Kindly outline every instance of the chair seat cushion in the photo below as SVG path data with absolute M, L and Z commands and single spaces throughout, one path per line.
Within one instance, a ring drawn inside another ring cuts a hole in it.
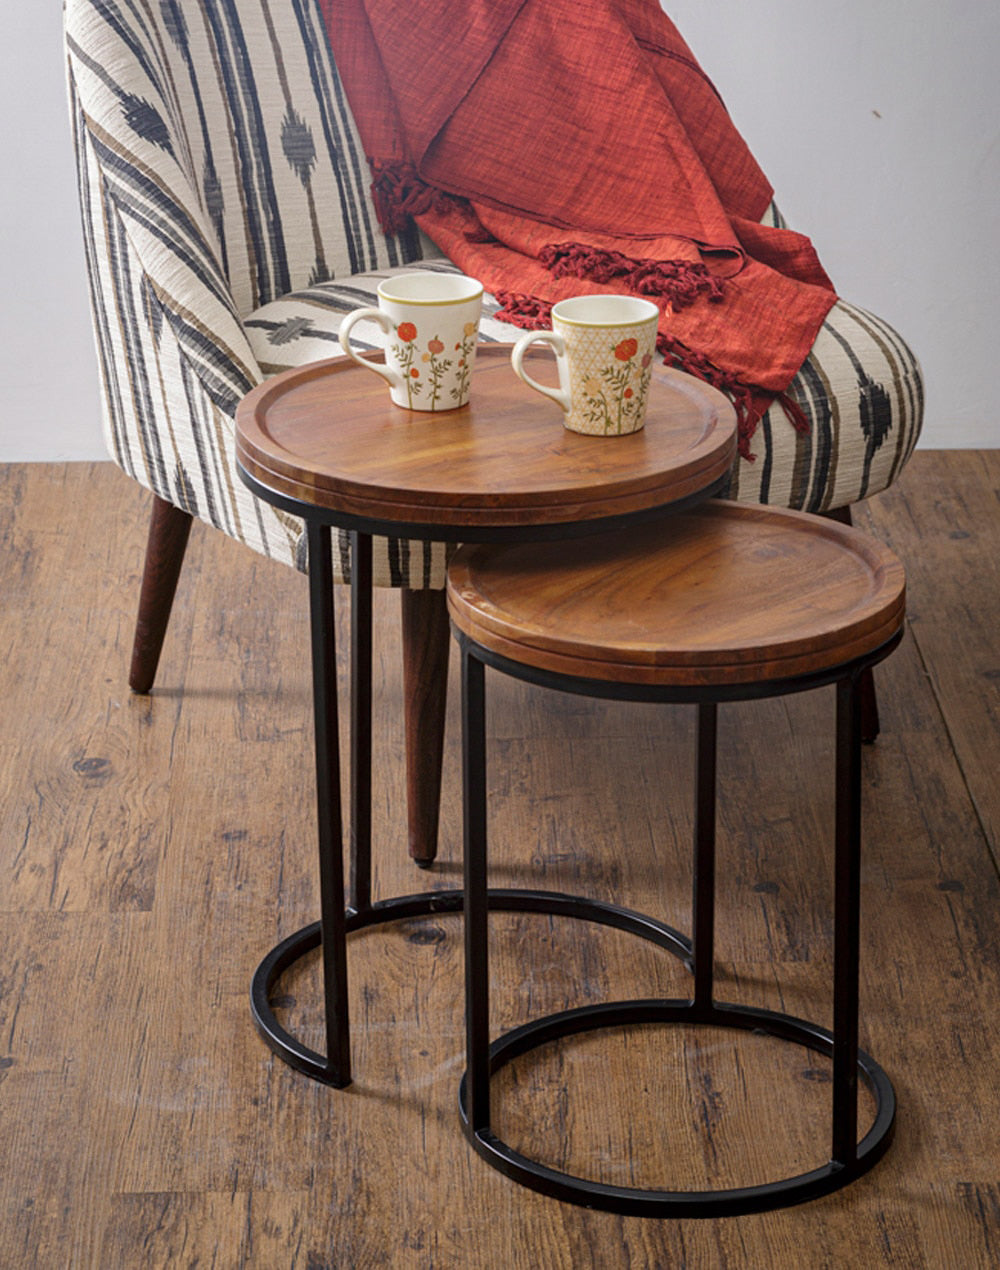
M 328 281 L 289 294 L 256 310 L 244 322 L 252 350 L 263 372 L 268 375 L 341 354 L 338 335 L 341 322 L 347 314 L 360 307 L 378 307 L 378 283 L 397 274 L 415 272 L 459 273 L 459 269 L 444 257 L 387 270 L 356 275 L 337 281 Z M 523 332 L 509 323 L 498 321 L 492 315 L 501 307 L 492 296 L 485 295 L 479 338 L 486 342 L 513 343 Z M 361 322 L 354 327 L 351 340 L 357 347 L 374 349 L 384 347 L 385 335 L 375 322 Z

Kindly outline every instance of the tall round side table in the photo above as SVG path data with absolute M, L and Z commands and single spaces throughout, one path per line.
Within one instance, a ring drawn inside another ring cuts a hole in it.
M 816 516 L 726 502 L 709 502 L 678 516 L 589 540 L 586 553 L 568 550 L 565 544 L 465 546 L 449 566 L 448 605 L 462 652 L 467 1066 L 459 1099 L 471 1144 L 492 1166 L 530 1188 L 578 1204 L 643 1216 L 720 1216 L 766 1210 L 812 1199 L 848 1184 L 874 1165 L 890 1145 L 895 1113 L 894 1091 L 882 1067 L 858 1048 L 861 795 L 860 674 L 893 651 L 902 634 L 905 574 L 894 554 L 857 531 Z M 485 675 L 487 666 L 518 679 L 571 693 L 625 700 L 697 703 L 698 719 L 695 802 L 692 996 L 685 1000 L 632 1000 L 585 1006 L 537 1019 L 490 1041 L 487 870 Z M 754 1186 L 701 1192 L 616 1187 L 549 1168 L 503 1142 L 492 1126 L 490 1077 L 508 1062 L 544 1044 L 598 1028 L 676 1023 L 759 1031 L 832 1056 L 831 1136 L 824 1161 L 805 1174 Z M 718 704 L 792 693 L 832 684 L 837 693 L 833 1023 L 833 1030 L 770 1010 L 716 1001 L 714 983 L 716 732 Z M 876 1100 L 874 1122 L 858 1143 L 858 1079 L 866 1081 Z
M 721 392 L 662 365 L 654 370 L 645 428 L 626 437 L 600 438 L 568 432 L 554 408 L 513 374 L 506 347 L 479 347 L 471 401 L 460 409 L 439 413 L 404 410 L 392 404 L 382 381 L 344 357 L 280 373 L 250 393 L 237 410 L 236 452 L 240 478 L 259 498 L 305 519 L 308 547 L 321 919 L 290 935 L 265 956 L 252 979 L 251 1006 L 258 1029 L 270 1047 L 289 1065 L 319 1081 L 341 1087 L 351 1083 L 346 933 L 379 923 L 461 909 L 465 898 L 459 888 L 372 901 L 371 888 L 372 535 L 454 542 L 505 542 L 579 537 L 609 528 L 625 529 L 696 504 L 720 489 L 737 454 L 734 410 Z M 343 880 L 331 526 L 351 531 L 351 872 L 348 897 Z M 619 927 L 688 958 L 691 941 L 661 923 L 613 905 L 542 891 L 496 889 L 486 897 L 491 909 L 558 913 Z M 320 945 L 324 988 L 326 1054 L 308 1048 L 279 1023 L 271 1003 L 272 988 L 284 970 Z

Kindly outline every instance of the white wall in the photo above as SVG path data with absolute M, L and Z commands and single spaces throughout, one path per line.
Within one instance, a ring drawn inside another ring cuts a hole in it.
M 925 447 L 1000 446 L 994 375 L 1000 331 L 1000 259 L 995 241 L 1000 201 L 1000 4 L 995 0 L 824 0 L 666 0 L 665 6 L 724 95 L 731 112 L 772 182 L 787 219 L 812 237 L 840 293 L 892 321 L 915 348 L 924 366 L 928 391 Z M 0 304 L 0 461 L 101 458 L 97 369 L 90 328 L 63 78 L 59 0 L 32 0 L 5 6 L 5 38 L 0 47 L 0 173 L 0 241 L 4 249 L 4 294 Z
M 1000 413 L 995 382 L 1000 334 L 1000 116 L 1000 2 L 994 0 L 823 0 L 665 0 L 664 6 L 723 95 L 730 112 L 773 185 L 787 221 L 811 237 L 840 295 L 892 321 L 920 358 L 927 383 L 927 409 L 922 445 L 932 448 L 1000 446 Z
M 5 36 L 0 45 L 0 233 L 3 287 L 0 297 L 0 461 L 63 460 L 107 457 L 101 438 L 98 370 L 91 327 L 63 68 L 61 3 L 57 0 L 5 0 L 3 11 Z

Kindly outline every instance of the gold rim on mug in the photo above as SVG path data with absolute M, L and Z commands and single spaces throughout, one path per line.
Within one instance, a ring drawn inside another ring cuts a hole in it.
M 567 298 L 555 304 L 552 309 L 552 318 L 564 324 L 576 327 L 587 328 L 596 326 L 614 328 L 640 326 L 649 321 L 659 319 L 659 308 L 652 302 L 638 297 L 587 295 Z M 620 318 L 591 316 L 585 319 L 575 318 L 567 315 L 566 310 L 581 307 L 592 309 L 595 301 L 606 301 L 609 308 L 627 309 L 627 313 Z
M 466 275 L 440 274 L 424 271 L 415 271 L 380 283 L 377 289 L 378 295 L 390 302 L 425 307 L 438 307 L 471 301 L 482 296 L 484 292 L 483 284 Z M 452 293 L 436 298 L 407 295 L 404 283 L 413 278 L 418 286 L 425 287 L 432 281 L 450 289 Z

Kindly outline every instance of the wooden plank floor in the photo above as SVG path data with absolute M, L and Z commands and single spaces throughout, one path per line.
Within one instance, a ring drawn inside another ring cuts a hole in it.
M 401 924 L 351 940 L 355 1084 L 346 1092 L 320 1088 L 275 1061 L 253 1032 L 247 1005 L 249 976 L 262 953 L 317 914 L 305 580 L 207 529 L 195 528 L 156 689 L 148 699 L 129 695 L 126 677 L 148 498 L 110 465 L 9 466 L 0 479 L 0 1267 L 504 1267 L 983 1267 L 1000 1265 L 1000 912 L 997 867 L 1000 820 L 1000 452 L 918 453 L 896 488 L 861 510 L 858 522 L 891 543 L 909 567 L 909 636 L 877 674 L 884 734 L 864 755 L 865 840 L 861 1042 L 891 1073 L 901 1102 L 896 1143 L 875 1171 L 841 1194 L 781 1213 L 714 1221 L 651 1221 L 590 1212 L 530 1193 L 490 1170 L 464 1143 L 455 1109 L 463 1046 L 460 927 L 454 918 Z M 498 1079 L 503 1133 L 555 1165 L 641 1186 L 740 1185 L 818 1165 L 825 1157 L 829 1070 L 823 1058 L 763 1038 L 683 1029 L 641 1029 L 582 1039 L 524 1058 Z M 607 895 L 689 929 L 691 710 L 563 698 L 490 676 L 491 827 L 496 880 Z M 718 950 L 722 996 L 829 1022 L 832 693 L 828 690 L 721 712 Z M 621 935 L 552 918 L 496 917 L 494 1026 L 602 997 L 685 992 L 682 968 Z M 376 603 L 376 891 L 382 895 L 460 881 L 457 691 L 449 711 L 440 866 L 428 877 L 404 859 L 397 598 L 382 593 Z M 318 1045 L 314 966 L 305 966 L 283 990 L 294 1025 Z

